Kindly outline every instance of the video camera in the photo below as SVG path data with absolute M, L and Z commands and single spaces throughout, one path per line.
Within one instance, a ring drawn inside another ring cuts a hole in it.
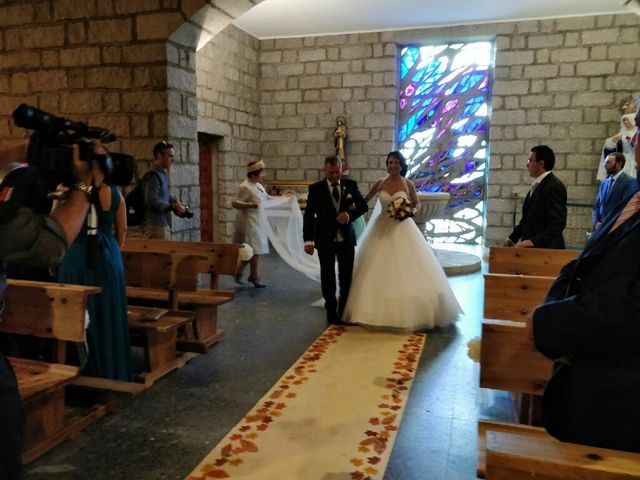
M 95 153 L 92 139 L 98 139 L 103 143 L 109 143 L 116 140 L 116 135 L 103 128 L 90 126 L 86 124 L 59 117 L 23 103 L 13 112 L 12 116 L 17 126 L 33 130 L 27 153 L 27 162 L 36 169 L 45 182 L 45 186 L 51 191 L 60 183 L 71 187 L 75 182 L 73 175 L 73 144 L 78 145 L 80 150 L 80 159 L 87 162 L 99 162 L 101 169 L 105 174 L 105 182 L 111 185 L 125 186 L 131 184 L 135 166 L 133 157 L 122 153 L 110 152 L 105 155 Z

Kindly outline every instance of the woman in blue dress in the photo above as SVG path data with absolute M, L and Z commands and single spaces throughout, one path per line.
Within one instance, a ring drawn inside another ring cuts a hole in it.
M 126 230 L 126 206 L 120 190 L 116 187 L 107 185 L 104 181 L 105 174 L 98 165 L 94 169 L 94 177 L 97 193 L 92 191 L 92 196 L 99 198 L 99 203 L 91 207 L 88 214 L 88 220 L 94 213 L 97 220 L 97 229 L 94 235 L 89 235 L 88 222 L 72 245 L 59 266 L 58 281 L 66 283 L 101 287 L 102 293 L 89 296 L 87 307 L 89 318 L 89 324 L 87 330 L 88 362 L 83 372 L 86 375 L 125 381 L 132 381 L 131 352 L 128 327 L 126 289 L 123 264 L 120 249 L 124 241 Z

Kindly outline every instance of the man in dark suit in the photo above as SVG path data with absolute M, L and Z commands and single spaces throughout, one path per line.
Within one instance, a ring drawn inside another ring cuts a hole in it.
M 532 148 L 527 165 L 528 172 L 535 180 L 523 203 L 522 216 L 520 221 L 508 238 L 504 241 L 503 246 L 507 246 L 564 249 L 565 245 L 562 233 L 566 225 L 567 207 L 567 193 L 564 185 L 551 171 L 555 164 L 555 156 L 553 150 L 544 144 Z
M 637 190 L 637 183 L 636 179 L 630 176 L 623 171 L 626 161 L 625 156 L 619 152 L 613 152 L 606 157 L 604 167 L 608 177 L 601 182 L 592 213 L 594 229 L 598 228 L 612 208 L 624 199 L 628 197 Z
M 543 401 L 543 422 L 549 433 L 561 440 L 607 448 L 640 452 L 640 286 L 640 195 L 636 192 L 615 207 L 589 239 L 581 255 L 564 267 L 550 289 L 544 303 L 534 311 L 532 320 L 533 338 L 536 348 L 547 357 L 557 361 L 554 375 L 545 390 Z M 635 145 L 636 168 L 640 169 L 640 145 Z
M 342 324 L 341 318 L 350 290 L 356 240 L 353 221 L 369 210 L 368 206 L 358 189 L 356 182 L 352 180 L 341 178 L 342 163 L 338 156 L 325 157 L 324 169 L 325 179 L 310 186 L 304 215 L 303 236 L 305 243 L 305 252 L 310 255 L 317 249 L 320 262 L 322 292 L 327 312 L 327 321 L 332 324 Z M 336 257 L 338 262 L 339 278 L 339 301 L 336 300 L 336 286 L 335 265 Z

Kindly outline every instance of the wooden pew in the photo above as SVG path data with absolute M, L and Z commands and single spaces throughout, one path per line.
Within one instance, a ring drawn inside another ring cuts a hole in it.
M 194 355 L 177 355 L 177 332 L 179 328 L 192 323 L 195 316 L 194 312 L 165 310 L 158 318 L 149 317 L 148 312 L 155 310 L 145 307 L 128 306 L 129 326 L 132 332 L 139 332 L 141 339 L 141 343 L 144 348 L 145 356 L 145 370 L 139 377 L 147 387 L 153 384 L 157 379 L 175 369 L 184 365 Z
M 605 480 L 640 479 L 640 454 L 580 445 L 558 441 L 546 433 L 542 428 L 493 422 L 481 421 L 479 425 L 479 444 L 478 477 L 490 480 L 509 480 L 523 478 L 537 478 L 547 480 L 582 480 L 586 479 Z
M 212 345 L 223 338 L 224 332 L 217 327 L 217 310 L 219 306 L 232 300 L 235 292 L 218 290 L 219 274 L 235 275 L 238 261 L 239 244 L 227 244 L 204 242 L 188 242 L 141 239 L 128 239 L 122 252 L 128 296 L 133 303 L 140 299 L 153 302 L 172 310 L 185 309 L 193 310 L 196 315 L 192 328 L 187 328 L 178 340 L 178 348 L 183 351 L 204 352 Z M 198 274 L 210 274 L 210 289 L 198 289 Z
M 23 461 L 28 463 L 108 412 L 106 407 L 102 406 L 79 418 L 70 419 L 65 417 L 65 386 L 79 375 L 78 367 L 65 365 L 65 342 L 83 342 L 85 337 L 85 315 L 87 296 L 100 292 L 100 288 L 93 287 L 15 280 L 9 280 L 5 295 L 6 305 L 5 311 L 1 314 L 0 331 L 4 334 L 32 335 L 38 337 L 52 339 L 54 347 L 51 355 L 54 363 L 50 363 L 13 357 L 8 357 L 17 377 L 20 393 L 25 404 L 27 415 L 24 433 L 24 445 Z
M 575 250 L 532 248 L 516 248 L 492 246 L 489 253 L 489 273 L 496 273 L 535 276 L 546 276 L 557 277 L 562 267 L 577 257 L 581 251 Z
M 494 274 L 484 274 L 484 318 L 493 319 L 500 319 L 518 321 L 525 321 L 535 307 L 543 302 L 549 288 L 555 279 L 555 277 Z
M 553 362 L 535 350 L 527 336 L 526 323 L 520 322 L 484 319 L 482 326 L 482 334 L 480 372 L 480 387 L 488 388 L 518 393 L 542 395 L 546 386 L 552 375 Z

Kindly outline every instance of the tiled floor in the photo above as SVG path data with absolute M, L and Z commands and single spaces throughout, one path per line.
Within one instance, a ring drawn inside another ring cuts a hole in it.
M 320 298 L 320 286 L 289 268 L 274 254 L 263 259 L 263 281 L 269 285 L 266 289 L 238 288 L 236 299 L 220 309 L 221 323 L 227 334 L 223 342 L 158 382 L 149 390 L 127 401 L 124 407 L 115 414 L 101 420 L 30 465 L 26 468 L 27 480 L 182 479 L 240 419 L 326 327 L 324 310 L 309 305 Z M 384 479 L 389 480 L 422 480 L 475 479 L 478 381 L 478 366 L 467 357 L 467 340 L 479 335 L 482 309 L 482 274 L 478 272 L 449 278 L 465 313 L 454 327 L 428 333 L 428 339 L 394 449 Z M 236 289 L 230 279 L 223 279 L 223 288 Z

